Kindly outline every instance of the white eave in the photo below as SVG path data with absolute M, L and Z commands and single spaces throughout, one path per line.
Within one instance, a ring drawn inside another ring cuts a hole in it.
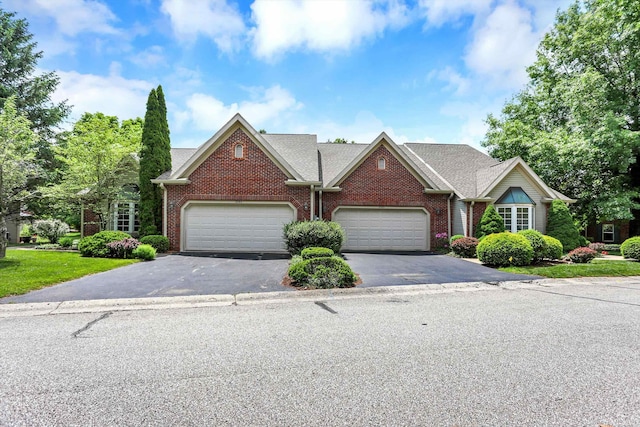
M 180 185 L 186 185 L 191 183 L 192 182 L 188 179 L 184 178 L 180 178 L 176 179 L 152 179 L 151 182 L 155 184 L 161 184 Z

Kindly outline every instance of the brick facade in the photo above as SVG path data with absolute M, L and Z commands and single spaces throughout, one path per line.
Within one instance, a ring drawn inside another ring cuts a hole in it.
M 340 206 L 353 206 L 420 207 L 424 208 L 429 212 L 431 220 L 431 242 L 435 242 L 435 233 L 446 232 L 448 228 L 447 217 L 447 204 L 448 194 L 424 194 L 425 186 L 409 172 L 409 171 L 383 144 L 375 150 L 348 176 L 339 185 L 342 190 L 338 192 L 323 192 L 323 209 L 322 218 L 329 221 L 335 209 Z M 385 159 L 385 170 L 378 170 L 378 161 L 381 157 Z
M 201 164 L 189 175 L 190 185 L 165 185 L 167 190 L 167 234 L 172 252 L 180 250 L 181 222 L 181 208 L 187 201 L 194 200 L 238 201 L 279 201 L 291 203 L 298 211 L 298 220 L 310 219 L 310 211 L 304 209 L 305 202 L 309 207 L 310 199 L 310 188 L 306 186 L 289 186 L 284 183 L 288 177 L 253 141 L 242 129 L 237 129 Z M 243 144 L 243 157 L 239 159 L 234 157 L 236 144 Z

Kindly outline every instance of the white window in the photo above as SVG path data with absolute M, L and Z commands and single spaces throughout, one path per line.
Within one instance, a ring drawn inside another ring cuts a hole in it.
M 379 157 L 378 160 L 377 164 L 378 166 L 378 170 L 385 170 L 386 168 L 386 159 L 383 157 Z
M 131 233 L 139 231 L 138 204 L 135 202 L 122 202 L 114 204 L 114 220 L 113 229 L 117 231 L 123 231 L 129 233 Z
M 602 224 L 602 241 L 605 242 L 614 242 L 615 238 L 615 228 L 614 224 Z
M 243 145 L 241 144 L 237 144 L 234 148 L 234 157 L 237 158 L 243 158 Z
M 501 205 L 503 206 L 496 206 L 497 211 L 503 219 L 506 231 L 509 231 L 515 233 L 521 230 L 532 229 L 533 227 L 533 206 Z

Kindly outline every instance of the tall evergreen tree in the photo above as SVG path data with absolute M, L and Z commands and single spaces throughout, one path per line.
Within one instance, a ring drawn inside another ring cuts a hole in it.
M 162 206 L 163 202 L 162 191 L 158 186 L 150 181 L 163 173 L 171 169 L 170 141 L 166 105 L 162 88 L 160 85 L 157 89 L 152 89 L 148 98 L 144 126 L 142 136 L 142 145 L 140 157 L 140 225 L 141 235 L 157 234 L 162 232 Z

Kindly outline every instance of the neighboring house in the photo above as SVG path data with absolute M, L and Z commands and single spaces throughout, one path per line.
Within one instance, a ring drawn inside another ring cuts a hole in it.
M 587 238 L 594 242 L 613 243 L 619 244 L 630 237 L 630 222 L 627 220 L 621 220 L 619 221 L 605 221 L 601 223 L 591 223 L 587 226 L 586 233 Z
M 511 231 L 533 228 L 545 232 L 548 205 L 556 198 L 570 204 L 574 201 L 547 186 L 521 158 L 500 162 L 466 145 L 407 143 L 399 146 L 384 132 L 370 144 L 340 144 L 318 143 L 315 135 L 260 134 L 239 113 L 198 149 L 172 149 L 172 169 L 154 180 L 164 189 L 164 234 L 170 239 L 171 250 L 186 252 L 240 251 L 245 252 L 284 252 L 282 226 L 293 220 L 325 219 L 339 222 L 347 233 L 344 250 L 399 250 L 416 251 L 429 250 L 437 233 L 472 235 L 487 205 L 493 203 Z

